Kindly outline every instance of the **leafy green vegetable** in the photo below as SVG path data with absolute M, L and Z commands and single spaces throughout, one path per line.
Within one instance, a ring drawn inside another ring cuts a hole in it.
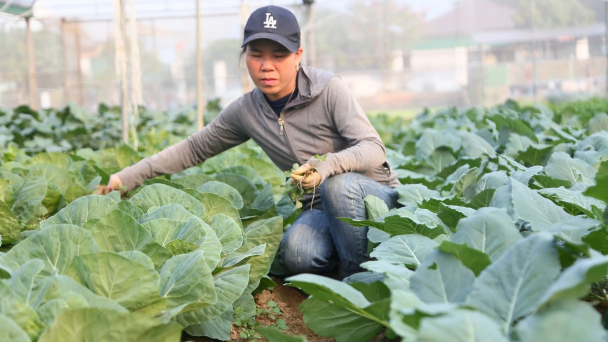
M 403 185 L 395 190 L 396 200 L 405 207 L 390 210 L 383 201 L 372 196 L 365 198 L 366 220 L 342 219 L 353 225 L 368 228 L 370 260 L 361 265 L 366 270 L 341 282 L 320 276 L 300 275 L 288 280 L 312 296 L 301 305 L 305 323 L 317 333 L 344 341 L 368 341 L 384 328 L 388 338 L 399 336 L 406 341 L 474 340 L 479 341 L 590 341 L 607 339 L 598 314 L 579 298 L 606 306 L 608 237 L 605 182 L 608 141 L 605 100 L 594 100 L 554 106 L 556 113 L 541 105 L 522 106 L 512 101 L 494 107 L 426 110 L 410 122 L 398 117 L 379 116 L 370 118 L 387 145 L 387 159 Z M 0 113 L 0 122 L 11 122 L 10 126 L 0 128 L 0 279 L 0 328 L 16 341 L 62 341 L 71 340 L 178 341 L 182 329 L 191 334 L 229 340 L 232 321 L 241 325 L 244 338 L 256 338 L 254 316 L 264 310 L 274 316 L 274 308 L 256 308 L 252 292 L 273 285 L 265 279 L 276 254 L 284 229 L 300 213 L 290 201 L 305 192 L 288 183 L 297 196 L 282 196 L 286 189 L 284 176 L 258 146 L 248 142 L 178 174 L 147 180 L 140 188 L 121 194 L 116 191 L 106 196 L 91 195 L 112 174 L 176 142 L 192 130 L 192 113 L 170 112 L 163 117 L 144 111 L 137 129 L 141 143 L 138 151 L 118 143 L 118 109 L 104 107 L 95 115 L 73 104 L 62 112 L 52 110 L 36 112 L 25 107 Z M 270 330 L 269 338 L 290 339 Z M 284 330 L 286 322 L 273 321 Z
M 138 313 L 126 314 L 106 309 L 92 308 L 84 308 L 64 311 L 58 316 L 54 322 L 42 335 L 38 341 L 43 342 L 50 342 L 69 341 L 82 342 L 95 340 L 100 342 L 121 341 L 152 341 L 161 342 L 178 341 L 181 333 L 181 327 L 173 323 L 164 324 L 159 320 Z
M 502 332 L 508 332 L 512 323 L 516 320 L 533 312 L 539 305 L 543 294 L 548 290 L 560 270 L 560 266 L 556 250 L 553 244 L 553 238 L 545 233 L 539 233 L 515 243 L 503 256 L 486 268 L 474 282 L 474 288 L 466 303 L 472 305 L 500 322 Z
M 606 338 L 606 331 L 598 324 L 594 324 L 591 322 L 600 322 L 600 315 L 588 304 L 583 302 L 572 300 L 564 300 L 555 302 L 523 320 L 516 327 L 516 332 L 520 337 L 522 342 L 529 342 L 542 340 L 561 341 L 577 341 L 581 340 L 590 341 L 600 341 Z

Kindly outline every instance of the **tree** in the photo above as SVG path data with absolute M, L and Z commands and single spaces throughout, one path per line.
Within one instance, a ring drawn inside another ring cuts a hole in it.
M 346 11 L 319 10 L 315 27 L 317 58 L 322 64 L 331 66 L 335 71 L 361 69 L 380 69 L 389 67 L 391 51 L 400 50 L 405 50 L 415 42 L 422 26 L 422 18 L 416 14 L 406 5 L 399 1 L 393 0 L 354 0 Z
M 582 4 L 583 4 L 588 8 L 595 13 L 595 22 L 604 22 L 606 18 L 605 11 L 606 1 L 590 0 L 580 0 Z
M 517 26 L 523 28 L 531 28 L 534 21 L 534 28 L 542 28 L 565 27 L 592 25 L 597 19 L 596 10 L 598 1 L 586 0 L 534 0 L 535 11 L 532 11 L 532 0 L 491 0 L 497 3 L 515 8 L 516 12 L 513 19 Z

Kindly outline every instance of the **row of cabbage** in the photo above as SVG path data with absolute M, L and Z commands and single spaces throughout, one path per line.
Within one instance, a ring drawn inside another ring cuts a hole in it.
M 606 333 L 599 328 L 597 314 L 582 303 L 565 301 L 587 295 L 590 282 L 602 283 L 606 263 L 597 252 L 608 253 L 603 222 L 605 171 L 601 166 L 607 151 L 605 139 L 608 117 L 603 113 L 589 120 L 576 115 L 554 117 L 545 107 L 519 109 L 513 102 L 492 109 L 450 110 L 420 115 L 409 128 L 395 129 L 389 159 L 405 185 L 399 189 L 403 208 L 391 212 L 375 199 L 368 198 L 368 221 L 355 224 L 377 227 L 370 230 L 370 250 L 376 260 L 363 265 L 371 271 L 349 279 L 350 286 L 324 278 L 301 276 L 291 281 L 314 295 L 302 306 L 306 321 L 315 331 L 346 341 L 367 340 L 383 327 L 407 340 L 429 341 L 477 336 L 496 336 L 492 318 L 505 338 L 516 340 L 546 339 L 550 329 L 538 330 L 549 325 L 580 328 L 578 338 L 593 339 Z M 253 308 L 251 293 L 267 271 L 284 226 L 294 217 L 293 206 L 281 193 L 282 175 L 255 146 L 242 147 L 208 160 L 205 164 L 173 176 L 147 181 L 145 186 L 129 194 L 131 200 L 122 202 L 116 192 L 107 197 L 87 196 L 114 172 L 142 158 L 126 145 L 98 151 L 83 149 L 72 154 L 42 153 L 32 157 L 11 146 L 4 151 L 0 171 L 0 235 L 3 239 L 2 294 L 0 323 L 14 340 L 85 340 L 174 340 L 184 326 L 191 333 L 227 340 L 232 307 Z M 213 278 L 216 298 L 194 291 L 189 282 L 176 293 L 170 291 L 186 279 L 167 279 L 172 274 L 200 271 L 205 263 Z M 544 263 L 541 269 L 528 270 L 511 289 L 490 275 Z M 231 272 L 244 274 L 249 266 L 248 284 L 233 304 L 228 303 L 241 291 L 227 284 L 237 282 Z M 241 246 L 229 252 L 239 241 L 224 236 L 222 225 L 243 227 Z M 481 285 L 513 291 L 515 295 L 495 306 L 493 292 Z M 441 331 L 461 330 L 470 317 L 480 323 L 459 335 L 434 335 Z M 569 325 L 555 320 L 562 318 L 565 310 L 584 318 Z M 128 281 L 150 278 L 153 285 L 142 290 Z M 486 307 L 472 293 L 489 293 L 491 310 Z M 139 268 L 133 262 L 146 266 L 150 274 L 121 272 Z M 539 281 L 530 280 L 547 268 L 551 270 Z M 216 244 L 209 227 L 221 244 L 218 261 Z M 524 256 L 522 249 L 537 252 Z M 225 262 L 242 258 L 235 265 Z M 180 296 L 182 289 L 193 296 Z M 560 260 L 555 272 L 556 252 Z M 534 258 L 527 265 L 520 260 Z M 257 266 L 259 275 L 251 276 Z
M 44 152 L 63 152 L 74 151 L 84 148 L 91 148 L 96 150 L 114 147 L 122 142 L 121 107 L 110 107 L 100 103 L 97 112 L 92 112 L 74 103 L 69 103 L 66 107 L 45 109 L 36 111 L 27 106 L 22 106 L 11 109 L 0 108 L 0 150 L 5 148 L 12 144 L 22 149 L 29 154 Z M 196 110 L 190 107 L 178 108 L 165 111 L 154 111 L 141 107 L 135 120 L 136 124 L 130 135 L 137 134 L 143 148 L 149 148 L 163 142 L 164 139 L 170 138 L 172 143 L 196 131 Z M 205 122 L 209 122 L 220 112 L 219 100 L 210 100 L 205 115 Z M 158 139 L 159 133 L 163 139 Z M 167 143 L 160 147 L 167 147 Z
M 4 152 L 0 172 L 0 235 L 2 242 L 0 257 L 0 331 L 12 341 L 179 341 L 183 330 L 192 335 L 228 340 L 235 308 L 243 314 L 255 314 L 252 292 L 273 284 L 267 276 L 286 224 L 295 216 L 293 203 L 281 196 L 282 175 L 255 146 L 247 145 L 212 158 L 202 165 L 172 176 L 153 179 L 122 197 L 116 190 L 105 196 L 92 194 L 98 184 L 106 183 L 110 174 L 139 160 L 141 156 L 127 146 L 95 151 L 84 149 L 72 154 L 60 153 L 41 153 L 30 157 L 21 150 L 12 147 Z
M 368 226 L 370 260 L 361 266 L 369 271 L 350 276 L 343 282 L 315 275 L 299 275 L 286 280 L 312 295 L 301 306 L 306 324 L 319 334 L 348 342 L 368 341 L 384 328 L 389 337 L 399 336 L 404 341 L 493 341 L 531 342 L 536 341 L 608 341 L 608 335 L 602 324 L 602 316 L 592 305 L 604 306 L 608 301 L 605 278 L 608 273 L 608 219 L 606 208 L 608 197 L 608 114 L 600 113 L 586 120 L 576 115 L 556 118 L 553 112 L 542 106 L 520 108 L 517 104 L 510 102 L 493 108 L 449 109 L 421 114 L 407 127 L 402 127 L 388 156 L 403 185 L 398 188 L 400 208 L 389 210 L 384 202 L 374 196 L 366 198 L 367 220 L 345 220 L 357 226 Z

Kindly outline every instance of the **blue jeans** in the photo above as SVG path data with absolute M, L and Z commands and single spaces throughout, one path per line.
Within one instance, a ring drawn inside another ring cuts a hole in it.
M 285 234 L 280 244 L 278 254 L 279 261 L 288 275 L 304 273 L 322 274 L 333 270 L 338 264 L 340 279 L 361 271 L 360 264 L 368 260 L 367 247 L 367 227 L 355 227 L 336 218 L 345 217 L 361 220 L 367 219 L 364 198 L 369 195 L 377 196 L 384 201 L 390 209 L 398 205 L 398 193 L 393 189 L 358 173 L 351 172 L 337 175 L 326 179 L 321 188 L 322 201 L 324 210 L 312 209 L 304 209 L 302 213 L 294 222 Z

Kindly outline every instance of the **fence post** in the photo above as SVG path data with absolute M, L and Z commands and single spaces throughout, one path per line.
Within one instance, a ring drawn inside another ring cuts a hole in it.
M 120 81 L 121 91 L 120 102 L 121 100 L 122 124 L 122 139 L 124 144 L 128 144 L 129 140 L 128 99 L 127 61 L 126 59 L 125 36 L 125 17 L 124 2 L 121 0 L 114 0 L 114 17 L 115 27 L 114 31 L 115 49 L 115 67 Z
M 65 18 L 62 17 L 60 27 L 62 56 L 62 71 L 63 85 L 64 101 L 64 105 L 68 106 L 67 105 L 69 101 L 69 94 L 68 71 L 67 53 L 66 34 L 66 27 L 67 23 Z
M 315 66 L 316 61 L 315 38 L 315 32 L 314 25 L 316 8 L 314 5 L 314 1 L 305 1 L 306 13 L 306 25 L 305 42 L 306 54 L 306 65 Z
M 84 86 L 83 75 L 81 65 L 81 57 L 82 59 L 81 53 L 82 51 L 81 44 L 80 23 L 75 21 L 76 26 L 75 29 L 75 42 L 77 57 L 76 61 L 77 71 L 78 85 L 79 99 L 79 103 L 82 107 L 86 105 L 86 99 Z
M 197 85 L 196 89 L 197 95 L 197 129 L 201 130 L 204 126 L 203 114 L 205 107 L 203 92 L 203 65 L 202 60 L 201 37 L 201 27 L 200 0 L 196 0 L 196 55 L 197 77 L 196 81 Z
M 532 6 L 531 16 L 532 36 L 532 47 L 533 69 L 533 89 L 534 103 L 537 104 L 538 100 L 537 68 L 536 47 L 536 26 L 535 19 L 536 5 L 535 0 L 532 0 L 531 4 Z
M 242 58 L 239 60 L 240 72 L 240 78 L 242 89 L 243 94 L 247 93 L 251 90 L 249 80 L 249 75 L 245 65 L 243 67 Z M 242 0 L 239 15 L 241 26 L 241 33 L 244 34 L 244 29 L 247 21 L 250 14 L 248 5 Z M 241 39 L 245 36 L 241 35 Z
M 605 21 L 606 29 L 605 34 L 606 54 L 607 67 L 606 68 L 606 87 L 605 92 L 606 90 L 606 94 L 608 97 L 608 2 L 605 2 Z
M 135 150 L 138 150 L 138 145 L 137 126 L 139 115 L 139 105 L 145 103 L 143 102 L 141 74 L 137 22 L 134 7 L 134 0 L 129 0 L 130 12 L 130 16 L 129 20 L 130 26 L 130 52 L 129 57 L 131 76 L 131 105 L 132 109 L 130 122 L 133 141 L 133 146 Z
M 30 106 L 35 110 L 39 110 L 39 102 L 37 81 L 35 59 L 35 55 L 32 35 L 31 30 L 30 21 L 31 17 L 26 17 L 26 40 L 28 56 L 28 78 L 29 88 Z

